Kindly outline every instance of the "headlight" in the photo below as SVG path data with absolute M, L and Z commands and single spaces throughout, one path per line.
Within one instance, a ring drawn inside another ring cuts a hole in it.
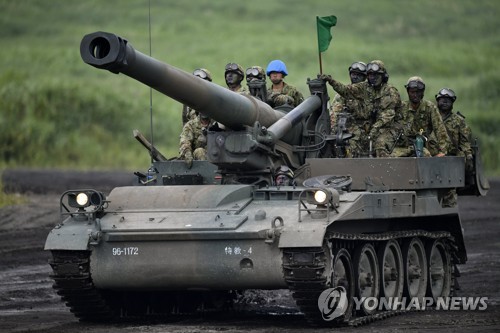
M 314 193 L 314 200 L 319 204 L 324 204 L 327 202 L 328 196 L 326 192 L 322 190 L 319 190 Z
M 87 194 L 85 193 L 78 193 L 76 196 L 76 202 L 79 206 L 84 207 L 89 203 L 89 198 Z
M 330 204 L 337 206 L 339 202 L 339 195 L 338 191 L 332 188 L 323 188 L 319 189 L 314 189 L 308 190 L 307 197 L 307 202 L 311 204 L 320 205 L 324 206 Z
M 68 204 L 70 207 L 83 209 L 90 206 L 95 206 L 96 209 L 101 207 L 105 202 L 105 197 L 103 193 L 93 190 L 81 190 L 79 191 L 68 191 L 62 195 L 64 196 L 67 195 Z

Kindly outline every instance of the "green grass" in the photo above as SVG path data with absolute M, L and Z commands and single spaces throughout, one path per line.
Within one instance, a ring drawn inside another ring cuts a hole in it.
M 235 61 L 245 68 L 255 65 L 266 66 L 270 60 L 278 58 L 285 61 L 290 73 L 286 80 L 307 95 L 306 78 L 315 76 L 319 71 L 316 34 L 315 16 L 336 15 L 338 20 L 330 47 L 322 56 L 324 71 L 344 82 L 348 81 L 347 67 L 354 61 L 384 60 L 390 74 L 390 82 L 398 88 L 403 99 L 407 98 L 404 85 L 409 76 L 419 75 L 427 82 L 426 98 L 431 100 L 439 89 L 446 86 L 455 90 L 459 96 L 454 108 L 465 115 L 481 145 L 483 161 L 489 175 L 500 176 L 500 137 L 497 130 L 500 123 L 500 50 L 499 22 L 500 4 L 497 0 L 477 0 L 365 1 L 361 0 L 271 1 L 257 0 L 249 1 L 211 0 L 181 1 L 151 0 L 151 49 L 153 57 L 189 72 L 198 67 L 209 68 L 216 83 L 223 85 L 223 69 L 226 62 Z M 149 154 L 132 138 L 132 130 L 138 128 L 149 138 L 150 89 L 126 77 L 95 69 L 83 63 L 79 54 L 79 42 L 85 34 L 101 30 L 115 33 L 127 39 L 139 51 L 150 54 L 148 1 L 130 0 L 98 1 L 54 0 L 48 1 L 26 0 L 0 0 L 0 39 L 2 46 L 0 57 L 0 131 L 1 153 L 0 167 L 21 166 L 91 169 L 146 169 L 149 163 Z M 180 104 L 156 92 L 153 96 L 154 142 L 166 156 L 177 155 L 178 136 L 181 130 Z

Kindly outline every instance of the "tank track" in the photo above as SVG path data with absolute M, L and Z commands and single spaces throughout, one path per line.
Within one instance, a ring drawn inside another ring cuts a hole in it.
M 115 292 L 107 290 L 100 290 L 94 286 L 90 272 L 90 251 L 52 251 L 52 258 L 49 262 L 53 271 L 50 277 L 55 281 L 53 287 L 73 313 L 80 321 L 93 322 L 106 322 L 130 320 L 159 319 L 173 319 L 200 312 L 204 313 L 215 312 L 219 309 L 227 309 L 229 300 L 234 298 L 234 294 L 224 294 L 217 308 L 211 303 L 196 293 L 162 293 L 156 291 L 152 293 Z M 164 307 L 157 307 L 157 303 L 147 303 L 159 300 Z
M 109 306 L 103 294 L 93 285 L 90 274 L 90 251 L 52 251 L 53 258 L 49 262 L 53 270 L 51 277 L 55 282 L 53 287 L 61 297 L 74 315 L 82 321 L 100 322 L 113 320 L 117 315 Z
M 291 291 L 298 307 L 305 316 L 307 321 L 314 326 L 351 326 L 356 327 L 385 319 L 408 312 L 404 310 L 381 311 L 373 314 L 353 317 L 349 313 L 342 319 L 330 322 L 324 320 L 318 308 L 318 299 L 323 290 L 330 288 L 328 279 L 327 262 L 333 257 L 335 249 L 344 248 L 348 250 L 351 256 L 356 246 L 361 242 L 380 242 L 394 239 L 399 240 L 406 238 L 417 237 L 431 239 L 446 239 L 447 246 L 451 256 L 452 269 L 451 280 L 451 295 L 454 295 L 455 278 L 459 273 L 455 264 L 458 260 L 456 256 L 456 248 L 453 238 L 449 232 L 432 232 L 421 230 L 410 230 L 371 234 L 342 233 L 332 232 L 326 234 L 325 239 L 326 246 L 319 248 L 289 248 L 283 250 L 283 266 L 286 283 Z M 315 259 L 306 265 L 294 259 L 300 257 Z

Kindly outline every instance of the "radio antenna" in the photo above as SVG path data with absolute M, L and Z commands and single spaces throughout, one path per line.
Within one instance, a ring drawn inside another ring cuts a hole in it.
M 153 94 L 153 90 L 150 86 L 150 138 L 152 150 L 150 151 L 153 151 L 154 147 L 154 141 L 153 122 L 153 100 L 152 96 Z M 149 30 L 149 56 L 152 57 L 152 47 L 151 26 L 151 0 L 148 1 L 149 5 L 149 16 L 148 20 Z M 152 164 L 154 160 L 153 158 L 153 154 L 151 154 L 151 164 Z

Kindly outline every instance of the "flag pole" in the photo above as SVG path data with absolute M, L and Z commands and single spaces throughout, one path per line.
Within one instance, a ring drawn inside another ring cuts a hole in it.
M 320 75 L 324 74 L 323 73 L 322 66 L 322 61 L 321 52 L 319 52 L 319 61 L 320 71 Z

